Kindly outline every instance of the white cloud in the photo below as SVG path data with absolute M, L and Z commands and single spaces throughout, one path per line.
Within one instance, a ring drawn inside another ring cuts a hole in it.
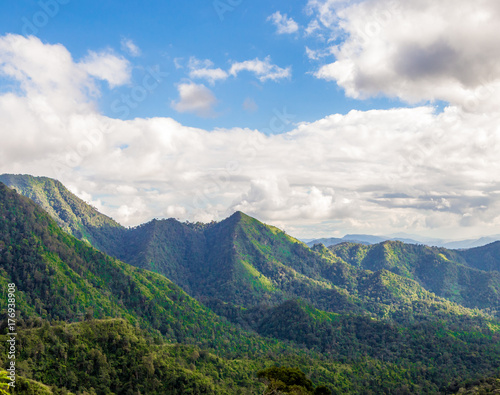
M 283 224 L 293 234 L 327 234 L 334 231 L 349 232 L 388 233 L 400 230 L 425 233 L 439 232 L 453 238 L 468 232 L 475 234 L 500 233 L 500 114 L 494 111 L 480 115 L 452 105 L 440 114 L 431 107 L 351 112 L 345 115 L 335 114 L 315 122 L 298 124 L 290 133 L 267 135 L 260 131 L 236 128 L 208 131 L 184 126 L 169 118 L 136 119 L 125 121 L 106 117 L 99 113 L 90 91 L 98 89 L 93 83 L 95 77 L 86 72 L 63 46 L 44 44 L 39 39 L 4 35 L 0 40 L 0 73 L 12 83 L 0 95 L 0 173 L 27 173 L 54 177 L 69 185 L 88 201 L 99 202 L 104 212 L 126 225 L 135 225 L 155 217 L 175 216 L 182 219 L 199 220 L 221 219 L 235 209 L 241 209 L 269 223 Z M 212 111 L 215 97 L 204 85 L 180 84 L 180 101 L 174 104 L 183 110 L 204 113 Z
M 182 217 L 186 215 L 186 210 L 184 207 L 176 205 L 171 205 L 169 206 L 168 206 L 166 211 L 165 214 L 168 217 L 172 218 Z
M 266 19 L 272 22 L 277 28 L 277 34 L 291 34 L 296 32 L 300 29 L 298 25 L 292 18 L 288 18 L 287 14 L 282 14 L 278 11 L 273 14 Z
M 202 117 L 210 117 L 214 116 L 213 107 L 217 104 L 217 100 L 213 93 L 208 88 L 202 84 L 196 84 L 191 82 L 189 83 L 182 83 L 178 85 L 179 97 L 179 101 L 172 101 L 172 108 L 179 112 L 187 112 L 195 114 Z
M 130 64 L 125 58 L 119 57 L 108 51 L 104 51 L 99 53 L 91 51 L 80 63 L 80 67 L 89 75 L 108 82 L 111 88 L 125 84 L 130 82 L 131 75 Z
M 213 85 L 218 81 L 224 81 L 231 75 L 235 77 L 243 71 L 248 71 L 255 74 L 260 81 L 263 82 L 270 80 L 276 81 L 280 79 L 291 77 L 291 66 L 284 69 L 271 63 L 271 59 L 268 55 L 264 60 L 256 59 L 233 63 L 228 71 L 214 67 L 214 63 L 210 60 L 200 60 L 192 56 L 188 62 L 189 74 L 190 79 L 204 79 Z
M 227 79 L 229 75 L 227 72 L 219 68 L 213 68 L 214 65 L 212 61 L 209 60 L 201 61 L 191 56 L 188 66 L 190 70 L 189 77 L 192 79 L 204 79 L 208 81 L 212 86 L 218 81 Z
M 443 100 L 471 111 L 489 111 L 496 108 L 500 95 L 500 48 L 495 40 L 500 34 L 500 26 L 497 22 L 500 17 L 500 8 L 496 0 L 484 0 L 474 3 L 464 0 L 445 0 L 438 2 L 423 0 L 400 2 L 392 0 L 366 0 L 353 3 L 321 0 L 310 0 L 309 7 L 314 16 L 320 19 L 325 27 L 329 27 L 335 37 L 339 32 L 346 38 L 341 44 L 331 48 L 335 51 L 336 61 L 321 68 L 315 75 L 319 78 L 335 81 L 345 90 L 348 96 L 360 98 L 382 94 L 411 102 L 431 100 Z
M 230 69 L 229 73 L 234 76 L 237 76 L 240 72 L 244 71 L 248 71 L 254 73 L 262 83 L 268 80 L 278 81 L 277 80 L 291 77 L 291 67 L 288 67 L 285 69 L 278 67 L 277 65 L 271 64 L 271 59 L 269 56 L 263 61 L 257 58 L 253 60 L 249 60 L 241 62 L 237 62 L 233 63 Z
M 325 49 L 313 50 L 306 46 L 305 48 L 307 57 L 311 60 L 319 60 L 325 57 L 333 55 L 329 49 L 323 50 Z
M 121 46 L 122 50 L 127 52 L 130 56 L 136 57 L 141 55 L 141 51 L 140 49 L 131 39 L 123 38 L 121 41 Z
M 321 29 L 321 27 L 318 21 L 316 20 L 312 20 L 308 25 L 306 29 L 305 30 L 305 35 L 308 36 L 309 36 Z

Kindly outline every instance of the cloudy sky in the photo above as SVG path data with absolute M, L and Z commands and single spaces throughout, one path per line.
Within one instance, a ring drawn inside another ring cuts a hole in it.
M 496 0 L 398 0 L 252 0 L 129 1 L 21 0 L 0 3 L 0 173 L 26 173 L 57 178 L 81 197 L 125 225 L 133 226 L 155 218 L 208 221 L 222 219 L 238 209 L 298 237 L 340 236 L 349 233 L 387 234 L 401 232 L 446 238 L 463 238 L 500 233 L 500 23 L 500 3 Z

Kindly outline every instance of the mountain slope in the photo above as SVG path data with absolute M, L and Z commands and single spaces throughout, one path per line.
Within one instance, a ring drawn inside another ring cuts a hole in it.
M 241 394 L 261 393 L 263 385 L 256 379 L 254 371 L 263 365 L 254 361 L 228 360 L 218 357 L 206 350 L 201 350 L 196 347 L 178 344 L 173 346 L 136 328 L 123 319 L 108 319 L 82 322 L 69 324 L 60 322 L 51 326 L 46 322 L 41 326 L 24 329 L 18 333 L 18 342 L 23 345 L 19 350 L 18 359 L 20 363 L 17 373 L 44 383 L 46 392 L 29 392 L 22 383 L 18 383 L 18 394 L 66 394 L 66 392 L 52 392 L 48 386 L 66 389 L 79 394 L 139 394 L 161 395 L 170 394 L 233 394 L 233 388 L 238 387 Z M 224 380 L 220 380 L 219 374 L 224 374 Z
M 182 224 L 174 220 L 153 221 L 130 231 L 127 235 L 130 239 L 121 258 L 136 266 L 172 276 L 181 287 L 210 307 L 217 305 L 222 301 L 236 306 L 251 307 L 264 303 L 276 304 L 291 298 L 302 298 L 320 309 L 332 312 L 366 314 L 389 319 L 409 320 L 425 315 L 433 305 L 439 305 L 453 317 L 471 313 L 429 293 L 416 283 L 383 271 L 374 273 L 356 268 L 331 254 L 326 248 L 310 249 L 305 245 L 276 228 L 264 224 L 238 211 L 229 218 L 218 223 L 204 225 Z M 409 314 L 408 303 L 415 304 L 418 314 Z
M 200 224 L 184 224 L 172 219 L 151 222 L 133 229 L 120 231 L 119 237 L 112 238 L 107 244 L 107 250 L 111 255 L 140 268 L 154 271 L 170 278 L 181 288 L 207 305 L 211 305 L 218 300 L 246 307 L 256 306 L 264 301 L 268 303 L 280 303 L 287 299 L 299 297 L 326 311 L 364 313 L 380 317 L 404 320 L 413 319 L 406 306 L 409 299 L 414 304 L 419 300 L 418 310 L 423 316 L 433 303 L 444 304 L 443 311 L 457 311 L 456 306 L 452 308 L 445 303 L 405 282 L 400 278 L 381 281 L 388 273 L 373 277 L 377 282 L 376 288 L 366 287 L 372 274 L 345 262 L 346 257 L 339 257 L 321 248 L 311 250 L 307 246 L 276 228 L 264 224 L 241 213 L 237 213 L 223 221 L 206 225 Z M 488 299 L 495 301 L 494 295 L 490 295 L 491 287 L 483 287 Z M 26 181 L 25 193 L 30 193 L 27 189 L 36 187 Z M 79 211 L 86 212 L 93 209 L 87 207 Z M 64 205 L 52 203 L 55 208 Z M 36 308 L 41 309 L 36 303 L 31 303 Z M 384 289 L 389 283 L 391 290 Z M 478 305 L 470 303 L 471 308 Z M 21 181 L 27 176 L 20 176 Z M 372 289 L 377 289 L 377 296 Z
M 154 332 L 159 332 L 168 339 L 211 347 L 228 348 L 236 347 L 243 351 L 270 347 L 260 340 L 242 332 L 222 321 L 208 309 L 197 302 L 164 276 L 133 267 L 109 257 L 62 231 L 50 217 L 30 200 L 0 183 L 0 283 L 4 286 L 8 283 L 15 283 L 18 289 L 17 306 L 23 320 L 39 317 L 46 319 L 70 321 L 80 320 L 83 316 L 108 317 L 120 317 Z M 6 302 L 2 298 L 1 307 Z
M 134 248 L 139 259 L 145 245 L 157 254 L 171 254 L 168 260 L 153 262 L 156 268 L 176 260 L 184 268 L 192 291 L 220 304 L 211 310 L 200 304 L 162 275 L 130 266 L 107 256 L 62 231 L 50 217 L 30 200 L 0 184 L 0 283 L 17 283 L 19 323 L 22 328 L 23 373 L 45 384 L 69 388 L 78 393 L 88 389 L 86 375 L 92 378 L 91 385 L 98 395 L 137 393 L 168 393 L 161 385 L 174 383 L 181 393 L 243 393 L 251 387 L 252 372 L 273 365 L 300 366 L 317 384 L 327 384 L 338 393 L 366 393 L 367 387 L 375 393 L 434 393 L 456 379 L 490 375 L 500 357 L 498 338 L 498 321 L 435 296 L 414 281 L 385 270 L 365 271 L 347 263 L 320 247 L 312 250 L 279 230 L 239 213 L 217 224 L 180 224 L 173 221 L 155 221 Z M 220 353 L 227 360 L 200 360 L 202 350 L 192 348 L 190 356 L 184 346 L 155 347 L 160 336 L 168 340 L 209 348 L 208 353 Z M 224 308 L 240 319 L 233 324 L 221 317 Z M 53 322 L 52 326 L 45 320 L 82 321 L 84 315 L 89 322 L 76 324 Z M 199 258 L 191 259 L 193 248 L 199 248 Z M 148 338 L 136 325 L 154 335 Z M 1 299 L 0 308 L 5 313 L 5 299 Z M 304 302 L 296 302 L 294 296 L 303 296 Z M 194 246 L 181 243 L 186 237 Z M 165 231 L 175 231 L 175 237 Z
M 33 200 L 52 216 L 57 223 L 64 231 L 104 252 L 109 252 L 111 247 L 121 243 L 121 238 L 124 228 L 112 219 L 102 214 L 72 193 L 58 181 L 44 177 L 35 177 L 28 175 L 20 175 L 2 174 L 0 178 L 0 182 L 16 190 L 21 194 Z
M 333 262 L 312 251 L 302 243 L 286 235 L 277 229 L 263 224 L 238 211 L 230 217 L 218 223 L 206 224 L 184 224 L 173 219 L 165 220 L 155 220 L 125 232 L 123 246 L 117 245 L 111 254 L 135 266 L 151 270 L 169 277 L 190 294 L 200 299 L 218 299 L 249 307 L 266 300 L 273 303 L 282 301 L 286 298 L 298 296 L 309 298 L 314 294 L 319 300 L 336 298 L 340 304 L 353 305 L 348 299 L 345 293 L 335 289 L 335 285 L 344 286 L 352 282 L 351 267 L 343 262 Z M 329 281 L 322 278 L 321 271 L 328 275 Z
M 399 275 L 413 279 L 426 289 L 440 296 L 470 308 L 492 309 L 492 311 L 500 311 L 500 272 L 487 272 L 471 266 L 466 257 L 472 262 L 472 257 L 475 256 L 476 267 L 485 268 L 479 262 L 484 262 L 473 253 L 452 251 L 440 248 L 406 244 L 399 242 L 390 241 L 371 246 L 365 246 L 348 243 L 330 247 L 332 254 L 356 267 L 372 271 L 387 270 Z M 485 251 L 485 246 L 476 250 Z
M 482 247 L 472 248 L 468 250 L 462 251 L 457 252 L 464 260 L 466 264 L 474 268 L 486 271 L 495 271 L 500 272 L 500 240 Z

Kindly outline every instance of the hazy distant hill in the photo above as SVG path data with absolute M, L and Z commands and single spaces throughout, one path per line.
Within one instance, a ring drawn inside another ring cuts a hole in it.
M 347 242 L 348 243 L 352 243 L 368 245 L 376 244 L 391 240 L 400 241 L 411 244 L 425 244 L 413 239 L 407 238 L 395 238 L 387 236 L 378 236 L 358 234 L 350 234 L 340 238 L 327 238 L 315 239 L 306 243 L 311 247 L 319 243 L 324 245 L 327 247 Z
M 363 244 L 367 245 L 376 244 L 386 241 L 400 241 L 409 244 L 423 244 L 428 246 L 441 247 L 449 249 L 466 249 L 484 246 L 493 242 L 500 240 L 500 235 L 495 235 L 487 237 L 482 237 L 478 239 L 472 239 L 453 241 L 441 239 L 424 238 L 414 235 L 402 234 L 390 236 L 383 236 L 361 235 L 350 234 L 340 238 L 324 238 L 307 240 L 307 245 L 311 247 L 315 244 L 321 243 L 328 247 L 346 242 L 351 243 Z

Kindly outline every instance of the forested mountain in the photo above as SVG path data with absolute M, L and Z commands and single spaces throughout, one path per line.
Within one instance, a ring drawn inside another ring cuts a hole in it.
M 464 261 L 467 265 L 481 270 L 488 271 L 495 271 L 500 272 L 500 240 L 483 247 L 479 247 L 457 252 L 462 257 Z
M 500 242 L 466 251 L 455 251 L 442 248 L 415 245 L 394 241 L 389 241 L 370 246 L 350 243 L 344 243 L 328 248 L 334 256 L 343 260 L 355 267 L 373 271 L 385 269 L 399 275 L 413 279 L 426 289 L 449 300 L 463 305 L 470 308 L 486 309 L 493 314 L 498 314 L 500 307 L 500 272 L 494 270 L 499 267 L 495 258 L 496 252 L 500 253 Z
M 123 227 L 112 219 L 102 214 L 72 193 L 63 185 L 59 181 L 44 177 L 35 177 L 28 175 L 20 175 L 2 174 L 0 178 L 0 182 L 16 190 L 23 195 L 33 200 L 52 216 L 52 217 L 63 230 L 77 238 L 90 244 L 102 251 L 107 252 L 112 245 L 120 244 Z
M 179 342 L 188 341 L 202 346 L 223 347 L 232 343 L 242 350 L 259 348 L 253 342 L 261 341 L 249 335 L 247 346 L 243 340 L 246 335 L 235 329 L 188 295 L 164 276 L 128 265 L 104 254 L 63 232 L 49 216 L 29 200 L 0 184 L 0 259 L 2 276 L 0 281 L 4 287 L 8 283 L 15 283 L 19 291 L 17 305 L 21 320 L 27 320 L 37 317 L 50 320 L 76 321 L 87 316 L 94 318 L 115 317 L 123 318 L 152 332 L 163 335 L 167 339 Z
M 428 291 L 433 284 L 450 284 L 438 276 L 474 281 L 495 273 L 478 269 L 486 257 L 492 257 L 488 267 L 494 268 L 495 245 L 473 254 L 439 249 L 424 249 L 393 242 L 372 246 L 346 244 L 331 250 L 319 245 L 311 249 L 279 230 L 238 212 L 220 223 L 203 224 L 181 223 L 172 219 L 152 222 L 130 230 L 124 230 L 107 245 L 114 255 L 130 262 L 134 267 L 110 257 L 65 233 L 47 213 L 28 199 L 0 184 L 0 283 L 17 283 L 18 296 L 20 383 L 35 394 L 182 394 L 257 394 L 276 384 L 269 376 L 273 370 L 258 371 L 273 366 L 297 367 L 306 373 L 306 393 L 328 389 L 334 393 L 379 394 L 450 393 L 483 377 L 494 377 L 500 358 L 500 321 L 487 313 L 495 311 L 495 281 L 475 297 L 484 304 L 484 309 L 466 309 L 464 288 L 459 288 L 457 304 Z M 424 277 L 426 267 L 436 279 Z M 4 322 L 0 333 L 6 333 Z
M 88 241 L 95 247 L 129 264 L 164 275 L 192 296 L 205 300 L 217 299 L 247 307 L 265 302 L 278 303 L 290 297 L 300 297 L 311 302 L 316 307 L 333 312 L 369 310 L 373 313 L 381 308 L 372 304 L 373 291 L 368 296 L 365 284 L 374 276 L 364 270 L 376 272 L 383 269 L 414 280 L 425 290 L 469 308 L 480 308 L 496 315 L 500 305 L 500 275 L 497 271 L 500 267 L 500 243 L 465 251 L 456 251 L 392 241 L 371 245 L 344 243 L 330 247 L 330 251 L 320 247 L 311 249 L 301 242 L 240 212 L 221 222 L 208 224 L 181 223 L 174 219 L 156 220 L 132 229 L 125 229 L 83 202 L 54 179 L 4 175 L 0 180 L 6 180 L 21 193 L 36 200 L 68 232 L 81 240 Z M 398 300 L 391 298 L 385 301 L 393 312 L 397 310 Z M 408 288 L 408 284 L 397 280 L 395 287 Z M 388 277 L 387 272 L 375 276 Z

